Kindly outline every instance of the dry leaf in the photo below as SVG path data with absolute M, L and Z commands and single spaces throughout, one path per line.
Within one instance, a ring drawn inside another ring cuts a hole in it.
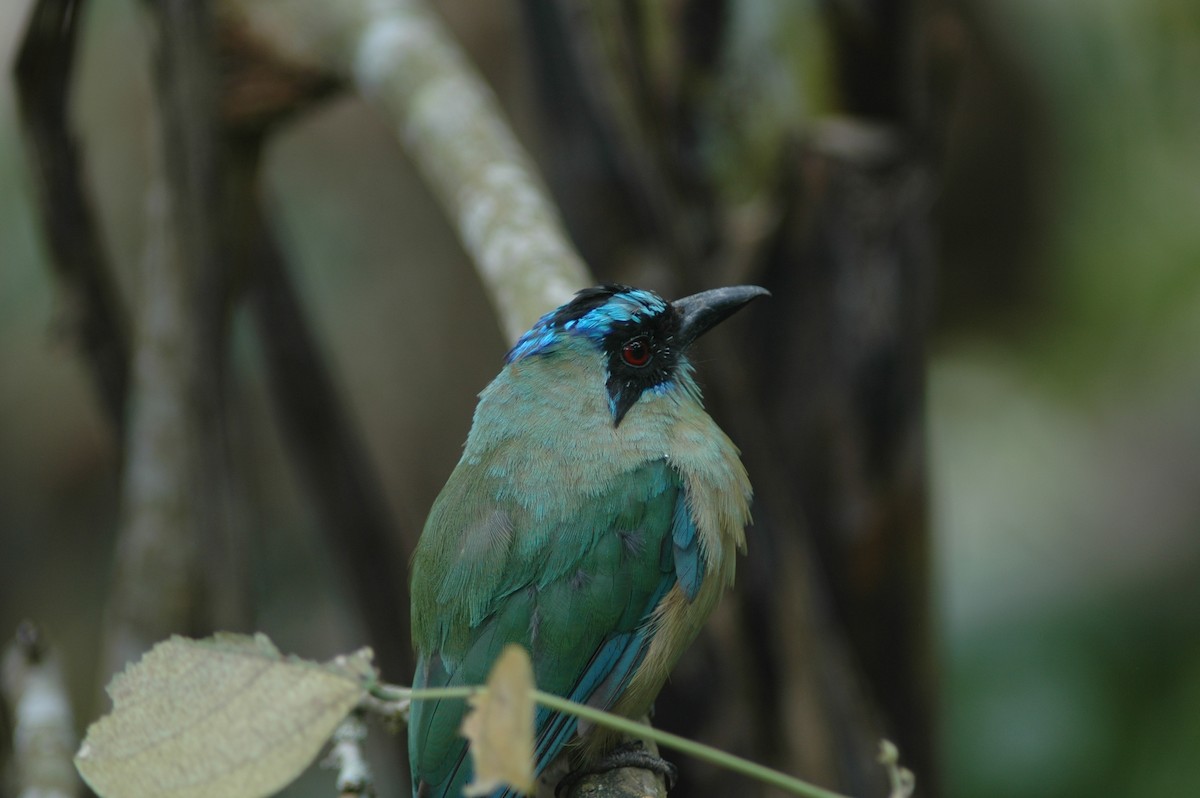
M 324 665 L 283 656 L 265 636 L 222 635 L 199 642 L 177 637 L 161 643 L 112 681 L 108 689 L 114 703 L 113 711 L 92 725 L 75 759 L 79 772 L 96 793 L 107 798 L 137 798 L 141 796 L 254 798 L 275 793 L 299 775 L 315 757 L 336 726 L 362 697 L 366 680 L 372 673 L 369 649 Z
M 464 790 L 465 796 L 484 796 L 505 785 L 526 794 L 533 791 L 534 711 L 532 664 L 526 651 L 518 645 L 508 645 L 494 663 L 487 682 L 487 691 L 469 699 L 472 710 L 464 720 L 461 732 L 468 739 L 474 770 L 474 780 Z

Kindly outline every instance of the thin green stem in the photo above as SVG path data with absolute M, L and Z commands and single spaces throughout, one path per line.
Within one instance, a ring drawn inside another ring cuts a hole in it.
M 533 694 L 536 701 L 547 708 L 568 713 L 580 718 L 632 735 L 651 740 L 662 746 L 668 747 L 799 795 L 809 798 L 848 798 L 843 795 L 811 784 L 783 773 L 709 746 L 654 728 L 642 723 L 618 716 L 534 689 Z
M 415 689 L 386 684 L 377 684 L 370 687 L 368 691 L 372 695 L 386 701 L 396 701 L 406 699 L 416 701 L 424 700 L 465 699 L 477 694 L 486 693 L 487 688 L 483 686 L 467 686 Z
M 848 798 L 843 795 L 811 784 L 802 780 L 704 744 L 590 707 L 535 689 L 531 695 L 537 703 L 549 709 L 567 713 L 590 722 L 645 739 L 780 788 L 807 798 Z M 387 685 L 376 685 L 370 692 L 387 700 L 409 699 L 414 700 L 465 699 L 473 695 L 486 691 L 485 687 L 462 686 L 458 687 L 412 689 Z

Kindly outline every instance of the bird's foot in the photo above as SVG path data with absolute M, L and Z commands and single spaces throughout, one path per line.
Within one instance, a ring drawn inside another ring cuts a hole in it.
M 678 768 L 667 760 L 646 750 L 642 740 L 631 740 L 616 747 L 596 762 L 590 765 L 573 770 L 561 779 L 555 790 L 555 798 L 565 798 L 576 785 L 585 777 L 624 768 L 637 768 L 650 771 L 664 777 L 668 791 L 674 788 L 678 774 Z

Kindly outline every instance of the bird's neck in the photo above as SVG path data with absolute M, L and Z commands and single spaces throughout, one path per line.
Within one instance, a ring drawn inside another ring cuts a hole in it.
M 525 358 L 508 365 L 481 394 L 465 455 L 479 455 L 507 447 L 519 438 L 520 448 L 532 458 L 584 460 L 601 459 L 628 467 L 628 463 L 669 455 L 675 425 L 692 414 L 704 412 L 690 367 L 682 367 L 676 380 L 646 391 L 618 424 L 614 424 L 607 386 L 603 357 L 597 352 L 549 353 Z

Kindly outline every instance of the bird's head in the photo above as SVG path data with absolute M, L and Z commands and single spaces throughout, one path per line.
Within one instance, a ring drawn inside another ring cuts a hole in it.
M 681 381 L 692 386 L 686 350 L 701 335 L 757 297 L 770 294 L 757 286 L 737 286 L 710 290 L 668 303 L 652 291 L 615 284 L 607 284 L 579 291 L 572 301 L 543 316 L 517 343 L 505 358 L 508 364 L 583 347 L 594 349 L 603 359 L 609 406 L 616 427 L 645 392 L 669 390 Z

